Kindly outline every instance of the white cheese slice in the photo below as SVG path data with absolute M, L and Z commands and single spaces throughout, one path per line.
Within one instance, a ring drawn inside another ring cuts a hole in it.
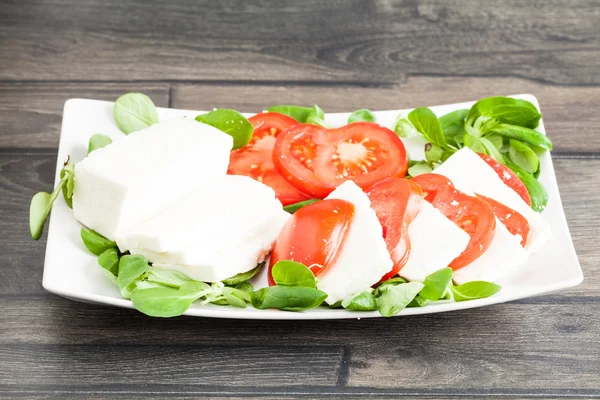
M 411 246 L 408 260 L 405 266 L 400 270 L 399 275 L 407 280 L 423 282 L 427 275 L 447 266 L 465 250 L 470 240 L 470 236 L 428 202 L 423 201 L 418 214 L 409 226 L 408 231 Z
M 494 237 L 488 249 L 478 258 L 473 262 L 466 266 L 453 272 L 453 279 L 456 284 L 462 284 L 470 281 L 481 280 L 492 282 L 496 281 L 503 276 L 511 274 L 526 262 L 528 257 L 527 251 L 521 246 L 519 237 L 513 236 L 500 221 L 496 218 L 496 227 Z
M 116 241 L 121 250 L 145 256 L 154 266 L 177 270 L 196 280 L 208 282 L 217 282 L 254 268 L 259 263 L 263 261 L 290 215 L 284 211 L 271 188 L 246 176 L 225 175 L 204 184 L 149 219 L 117 234 Z
M 145 220 L 190 191 L 202 181 L 226 174 L 230 153 L 233 143 L 232 137 L 215 128 L 192 119 L 180 118 L 166 121 L 133 133 L 105 147 L 92 152 L 88 157 L 75 165 L 75 186 L 73 196 L 73 209 L 74 217 L 85 225 L 110 239 L 114 239 L 116 232 L 125 229 Z
M 351 202 L 355 208 L 353 218 L 345 240 L 335 263 L 318 277 L 317 288 L 328 294 L 327 303 L 332 304 L 351 295 L 368 289 L 377 282 L 388 272 L 392 269 L 393 263 L 387 250 L 383 235 L 383 231 L 375 212 L 370 206 L 370 201 L 366 194 L 353 181 L 346 181 L 330 194 L 326 199 L 339 199 Z
M 476 193 L 493 199 L 511 208 L 521 214 L 529 222 L 530 230 L 527 240 L 526 249 L 529 254 L 533 254 L 544 246 L 551 239 L 551 231 L 549 226 L 539 213 L 534 212 L 517 193 L 503 182 L 493 169 L 475 153 L 471 150 L 465 147 L 454 154 L 432 172 L 446 176 L 451 180 L 457 189 L 468 194 Z

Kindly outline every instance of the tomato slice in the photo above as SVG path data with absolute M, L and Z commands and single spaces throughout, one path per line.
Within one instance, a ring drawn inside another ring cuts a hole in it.
M 476 153 L 490 166 L 491 166 L 504 183 L 511 188 L 531 207 L 531 198 L 526 186 L 511 169 L 506 166 L 499 163 L 494 159 L 490 156 L 482 153 Z
M 530 229 L 529 223 L 525 217 L 511 208 L 495 200 L 481 195 L 476 195 L 487 202 L 491 207 L 495 215 L 506 227 L 512 235 L 520 235 L 522 239 L 520 244 L 525 247 Z
M 457 190 L 449 179 L 442 175 L 431 173 L 416 176 L 412 179 L 422 188 L 426 200 L 471 236 L 466 250 L 450 263 L 449 267 L 455 270 L 462 268 L 479 258 L 489 247 L 495 234 L 496 220 L 491 206 L 485 201 L 476 197 L 467 195 Z
M 304 124 L 294 125 L 278 135 L 274 150 L 274 162 L 277 169 L 288 182 L 303 192 L 321 199 L 326 196 L 344 181 L 351 180 L 364 189 L 386 178 L 394 176 L 401 177 L 405 176 L 408 165 L 406 151 L 399 137 L 390 130 L 372 122 L 357 122 L 335 129 L 327 129 L 316 125 Z
M 268 274 L 269 285 L 274 286 L 271 271 L 273 266 L 280 260 L 291 260 L 303 263 L 308 266 L 316 277 L 334 264 L 345 240 L 354 215 L 354 205 L 348 201 L 337 199 L 330 199 L 317 202 L 296 211 L 286 223 L 276 241 L 271 255 Z
M 410 241 L 408 235 L 408 226 L 418 214 L 423 197 L 423 193 L 421 189 L 415 182 L 400 178 L 392 177 L 377 183 L 367 189 L 366 193 L 383 229 L 383 235 L 389 253 L 394 264 L 392 270 L 382 277 L 381 282 L 393 278 L 407 262 L 410 251 Z
M 308 199 L 308 197 L 286 181 L 275 168 L 273 162 L 273 149 L 277 136 L 284 130 L 298 122 L 283 114 L 270 112 L 257 114 L 249 119 L 255 129 L 251 141 L 245 146 L 230 153 L 229 174 L 249 176 L 273 188 L 277 197 L 284 206 Z

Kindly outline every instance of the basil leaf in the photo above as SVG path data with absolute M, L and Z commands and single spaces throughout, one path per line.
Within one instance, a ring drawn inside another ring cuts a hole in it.
M 99 149 L 108 145 L 112 143 L 112 139 L 109 137 L 105 135 L 101 134 L 95 134 L 93 135 L 92 135 L 89 141 L 88 148 L 88 154 L 95 150 Z
M 443 131 L 439 121 L 436 115 L 428 108 L 422 107 L 411 111 L 408 115 L 408 119 L 417 130 L 429 141 L 440 146 L 444 147 L 447 145 Z
M 128 93 L 119 97 L 116 101 L 113 110 L 113 114 L 116 124 L 123 133 L 127 134 L 144 129 L 159 122 L 157 111 L 155 105 L 149 97 L 141 93 Z
M 519 178 L 525 185 L 529 193 L 531 200 L 531 206 L 534 211 L 541 212 L 545 209 L 548 200 L 548 196 L 546 191 L 536 178 L 519 167 L 509 159 L 505 159 L 506 164 Z
M 272 268 L 271 273 L 276 285 L 287 286 L 295 286 L 316 288 L 316 281 L 313 273 L 304 264 L 289 260 L 280 260 Z
M 235 276 L 228 278 L 222 281 L 226 285 L 230 286 L 234 286 L 243 282 L 247 281 L 255 276 L 265 264 L 265 262 L 260 263 L 254 268 L 252 270 L 236 274 Z
M 347 298 L 341 302 L 341 306 L 347 310 L 356 311 L 372 311 L 377 309 L 377 305 L 375 297 L 372 293 L 367 291 L 368 292 L 362 292 Z
M 509 157 L 511 161 L 525 171 L 532 174 L 539 170 L 540 163 L 538 158 L 535 152 L 528 146 L 519 141 L 512 139 L 510 139 Z
M 423 284 L 423 289 L 419 292 L 419 296 L 427 300 L 436 301 L 443 297 L 450 283 L 452 278 L 453 272 L 451 268 L 443 268 L 425 277 Z
M 439 146 L 435 144 L 429 143 L 425 145 L 425 156 L 427 161 L 431 163 L 432 162 L 437 162 L 441 160 L 444 150 Z
M 70 208 L 72 208 L 72 197 L 74 189 L 74 167 L 70 161 L 70 155 L 61 170 L 60 175 L 61 182 L 63 179 L 67 182 L 62 186 L 62 191 L 65 201 Z
M 110 248 L 101 253 L 98 257 L 98 264 L 103 268 L 111 273 L 112 275 L 117 276 L 118 274 L 119 256 L 118 252 L 116 248 Z
M 499 292 L 502 286 L 490 282 L 482 281 L 471 281 L 458 286 L 450 286 L 452 293 L 453 291 L 454 300 L 458 302 L 484 298 L 491 296 Z
M 421 134 L 407 118 L 398 119 L 394 126 L 394 131 L 398 136 L 402 138 L 406 138 L 410 136 L 418 135 L 420 136 Z
M 320 126 L 328 128 L 330 126 L 324 121 L 325 115 L 324 111 L 317 105 L 314 105 L 306 119 L 306 123 Z
M 284 211 L 285 211 L 291 214 L 295 213 L 295 212 L 304 207 L 314 203 L 320 200 L 321 199 L 309 199 L 307 200 L 306 200 L 291 204 L 283 207 Z
M 89 251 L 98 256 L 108 249 L 117 247 L 115 242 L 108 239 L 104 237 L 98 233 L 88 228 L 85 227 L 81 229 L 80 235 L 85 246 Z
M 120 260 L 118 270 L 117 284 L 118 284 L 122 297 L 129 298 L 130 293 L 135 287 L 135 283 L 139 280 L 143 279 L 149 266 L 144 257 L 139 255 L 125 255 Z
M 361 121 L 372 122 L 376 122 L 376 118 L 374 114 L 370 110 L 366 109 L 363 109 L 355 111 L 348 117 L 348 123 L 358 122 Z
M 134 306 L 137 310 L 147 315 L 154 317 L 162 317 L 164 318 L 178 316 L 187 311 L 193 302 L 204 296 L 210 289 L 208 285 L 196 285 L 202 282 L 197 282 L 192 286 L 183 286 L 178 289 L 166 287 L 160 287 L 140 289 L 134 290 L 131 294 L 131 299 Z
M 237 111 L 229 109 L 219 109 L 200 115 L 195 118 L 198 121 L 214 127 L 233 137 L 233 149 L 237 149 L 242 147 L 249 143 L 253 134 L 253 126 L 244 116 Z
M 409 167 L 407 172 L 409 176 L 414 177 L 422 174 L 429 173 L 433 171 L 433 168 L 426 162 L 423 161 L 415 163 L 413 165 Z
M 288 311 L 303 311 L 317 307 L 323 303 L 327 297 L 327 294 L 317 289 L 311 287 L 291 286 L 285 286 L 275 285 L 277 286 L 266 287 L 252 293 L 251 298 L 252 305 L 258 309 L 269 309 L 273 308 Z
M 530 128 L 534 128 L 538 126 L 541 115 L 535 106 L 528 101 L 499 96 L 480 99 L 471 109 L 467 117 L 467 125 L 470 121 L 474 121 L 481 116 L 495 119 L 497 122 Z
M 286 115 L 292 118 L 301 123 L 305 123 L 308 117 L 312 110 L 312 108 L 308 107 L 289 105 L 279 105 L 267 108 L 267 111 L 271 112 L 275 112 Z
M 380 288 L 379 287 L 380 296 L 376 298 L 377 308 L 382 316 L 390 317 L 399 313 L 411 302 L 424 287 L 423 283 L 417 282 L 410 282 L 397 285 L 386 285 Z
M 464 135 L 466 132 L 464 126 L 466 118 L 469 112 L 466 108 L 461 110 L 457 110 L 447 114 L 439 118 L 440 125 L 445 136 L 447 141 L 454 137 L 458 135 Z
M 464 135 L 464 145 L 474 151 L 474 152 L 487 154 L 486 148 L 485 147 L 478 138 L 467 133 L 467 134 Z
M 493 127 L 490 132 L 506 137 L 518 140 L 548 150 L 552 150 L 552 141 L 545 135 L 535 130 L 514 125 L 504 124 L 500 124 Z
M 380 283 L 376 286 L 375 290 L 373 293 L 375 297 L 377 297 L 381 294 L 379 290 L 383 287 L 387 285 L 398 285 L 403 283 L 407 283 L 408 281 L 401 277 L 397 276 L 397 277 L 392 278 Z
M 479 140 L 486 150 L 487 155 L 488 154 L 497 161 L 502 164 L 504 164 L 504 158 L 494 143 L 493 143 L 486 137 L 480 137 Z M 490 137 L 496 136 L 494 135 L 490 135 Z
M 157 283 L 167 287 L 178 288 L 188 282 L 192 282 L 193 280 L 184 274 L 176 270 L 164 269 L 156 267 L 149 267 L 147 271 L 147 281 Z
M 499 150 L 503 147 L 504 143 L 503 137 L 499 135 L 495 134 L 489 134 L 484 137 L 489 143 L 490 143 L 498 150 Z

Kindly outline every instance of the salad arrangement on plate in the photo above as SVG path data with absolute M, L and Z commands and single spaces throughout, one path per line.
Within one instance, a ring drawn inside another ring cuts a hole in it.
M 329 127 L 321 107 L 276 106 L 248 118 L 234 110 L 217 109 L 193 118 L 177 118 L 160 122 L 153 101 L 139 92 L 121 96 L 114 105 L 114 121 L 125 135 L 118 141 L 98 133 L 89 139 L 87 158 L 75 163 L 68 158 L 53 193 L 37 193 L 31 201 L 30 226 L 33 239 L 39 239 L 54 201 L 62 194 L 76 219 L 82 223 L 81 237 L 86 248 L 98 257 L 98 264 L 139 311 L 152 316 L 169 317 L 182 314 L 194 303 L 302 312 L 317 307 L 340 307 L 354 311 L 379 311 L 382 316 L 393 316 L 406 307 L 421 307 L 436 301 L 463 301 L 492 296 L 501 289 L 496 280 L 517 270 L 551 238 L 550 228 L 539 214 L 547 203 L 546 191 L 538 182 L 540 152 L 552 149 L 551 140 L 535 130 L 542 114 L 528 101 L 506 97 L 483 98 L 469 109 L 438 116 L 428 108 L 419 108 L 398 117 L 391 127 L 380 126 L 368 109 L 349 114 L 347 126 Z M 253 284 L 258 274 L 267 274 L 269 286 L 255 288 Z

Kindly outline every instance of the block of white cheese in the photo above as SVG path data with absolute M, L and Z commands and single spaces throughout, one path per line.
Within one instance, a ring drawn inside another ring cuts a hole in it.
M 482 280 L 492 282 L 496 281 L 503 276 L 511 274 L 526 262 L 528 258 L 527 252 L 520 244 L 520 238 L 512 235 L 500 221 L 496 218 L 496 226 L 494 236 L 489 248 L 478 258 L 474 261 L 466 266 L 453 272 L 453 279 L 456 284 L 462 284 L 471 281 Z
M 206 282 L 216 282 L 250 270 L 265 259 L 290 214 L 284 211 L 271 188 L 247 176 L 224 175 L 199 186 L 193 191 L 147 220 L 117 234 L 116 241 L 121 251 L 129 251 L 133 254 L 141 254 L 155 266 L 179 271 L 193 279 Z
M 398 272 L 400 276 L 410 281 L 417 281 L 422 282 L 429 274 L 446 267 L 465 250 L 470 240 L 470 236 L 458 226 L 427 202 L 423 201 L 419 212 L 408 228 L 408 233 L 410 241 L 410 251 L 408 260 L 404 267 Z
M 232 137 L 213 127 L 188 118 L 181 118 L 165 121 L 128 135 L 103 148 L 94 151 L 86 158 L 75 165 L 75 184 L 73 196 L 73 209 L 74 217 L 88 227 L 113 240 L 117 231 L 126 229 L 148 218 L 188 193 L 202 181 L 226 174 L 230 154 L 233 144 Z
M 551 229 L 544 219 L 529 206 L 515 191 L 505 184 L 491 167 L 470 149 L 465 147 L 454 154 L 432 172 L 446 176 L 451 180 L 457 189 L 468 194 L 476 193 L 493 199 L 516 211 L 526 218 L 530 226 L 530 230 L 525 247 L 529 254 L 533 254 L 546 244 L 551 238 Z
M 353 218 L 345 240 L 341 248 L 335 264 L 331 266 L 318 277 L 317 288 L 328 294 L 326 302 L 332 304 L 351 295 L 368 289 L 375 284 L 387 273 L 392 269 L 393 263 L 387 250 L 383 235 L 383 231 L 375 212 L 370 206 L 370 201 L 366 194 L 353 181 L 346 181 L 332 192 L 326 199 L 341 199 L 352 203 L 355 208 Z

